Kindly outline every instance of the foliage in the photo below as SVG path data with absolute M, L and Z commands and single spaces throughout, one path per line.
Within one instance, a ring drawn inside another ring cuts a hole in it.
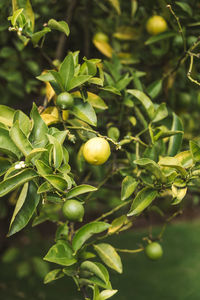
M 48 220 L 54 222 L 57 226 L 55 241 L 43 260 L 57 264 L 56 268 L 46 275 L 44 282 L 47 283 L 65 276 L 70 276 L 86 299 L 101 300 L 110 298 L 117 292 L 111 285 L 108 268 L 122 274 L 123 269 L 119 252 L 137 253 L 144 250 L 146 241 L 142 243 L 138 249 L 119 249 L 101 240 L 130 228 L 137 217 L 155 211 L 164 217 L 164 227 L 155 240 L 161 239 L 167 223 L 180 212 L 181 203 L 189 190 L 193 191 L 199 187 L 200 161 L 200 146 L 197 139 L 188 141 L 196 128 L 188 128 L 184 140 L 184 127 L 176 105 L 173 101 L 177 95 L 193 95 L 192 99 L 198 96 L 198 91 L 190 82 L 199 85 L 198 78 L 194 71 L 197 65 L 193 66 L 200 40 L 196 39 L 188 46 L 187 42 L 198 24 L 198 14 L 193 13 L 196 3 L 177 2 L 174 9 L 163 1 L 159 1 L 158 7 L 149 1 L 141 4 L 135 0 L 131 0 L 131 17 L 127 14 L 128 5 L 117 1 L 109 1 L 114 10 L 107 7 L 108 3 L 95 3 L 94 14 L 99 13 L 99 17 L 95 22 L 104 33 L 93 38 L 93 44 L 101 53 L 110 59 L 105 60 L 82 57 L 78 51 L 69 51 L 63 60 L 52 61 L 45 51 L 45 39 L 57 32 L 68 37 L 70 32 L 67 22 L 51 18 L 39 28 L 30 1 L 18 1 L 12 0 L 12 12 L 8 19 L 12 25 L 8 29 L 16 34 L 18 50 L 25 54 L 30 45 L 40 49 L 51 65 L 37 76 L 38 82 L 46 83 L 46 91 L 43 103 L 39 108 L 34 102 L 29 116 L 21 110 L 16 110 L 4 105 L 0 105 L 0 137 L 1 167 L 0 198 L 12 192 L 17 199 L 10 225 L 8 236 L 15 234 L 24 228 L 33 217 L 32 225 L 36 226 Z M 98 219 L 85 219 L 83 225 L 63 220 L 61 213 L 64 203 L 73 198 L 84 205 L 86 214 L 90 211 L 94 202 L 97 206 L 103 200 Z M 84 158 L 84 143 L 95 137 L 100 137 L 111 145 L 111 156 L 103 166 L 88 165 Z M 153 7 L 168 20 L 169 30 L 150 37 L 144 29 Z M 67 110 L 67 118 L 55 99 L 64 93 L 70 97 L 70 105 Z M 162 203 L 167 203 L 167 207 L 176 206 L 171 217 L 165 217 L 165 208 Z M 115 18 L 106 21 L 101 18 L 101 9 Z M 186 60 L 190 61 L 187 72 L 185 65 Z M 93 295 L 87 293 L 90 287 Z M 179 49 L 177 39 L 183 49 Z M 151 242 L 149 236 L 146 242 Z M 172 52 L 170 46 L 174 45 Z M 180 108 L 184 108 L 183 102 Z

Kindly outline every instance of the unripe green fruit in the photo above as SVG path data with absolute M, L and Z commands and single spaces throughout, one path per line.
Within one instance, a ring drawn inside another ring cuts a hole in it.
M 64 204 L 62 210 L 64 216 L 70 221 L 75 222 L 77 221 L 82 222 L 82 221 L 84 214 L 84 208 L 80 201 L 75 200 L 71 199 L 73 200 L 67 200 Z
M 152 260 L 157 260 L 161 258 L 163 254 L 163 252 L 162 248 L 160 244 L 156 242 L 153 242 L 149 244 L 145 249 L 145 253 L 149 259 L 150 258 Z
M 71 94 L 67 92 L 62 92 L 64 93 L 59 94 L 56 101 L 56 104 L 60 109 L 65 110 L 72 108 L 74 104 L 74 100 Z

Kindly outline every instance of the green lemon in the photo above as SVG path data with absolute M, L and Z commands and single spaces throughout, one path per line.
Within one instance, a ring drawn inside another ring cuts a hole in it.
M 145 249 L 145 252 L 148 258 L 150 258 L 152 260 L 157 260 L 161 258 L 163 254 L 163 252 L 162 248 L 160 244 L 156 242 L 153 242 L 149 244 L 148 245 Z
M 61 108 L 59 109 L 66 110 L 72 108 L 74 104 L 74 100 L 71 94 L 67 92 L 62 92 L 64 93 L 59 94 L 56 101 L 56 105 L 59 107 Z
M 165 20 L 162 16 L 158 16 L 157 15 L 150 17 L 147 22 L 146 25 L 146 29 L 148 33 L 152 35 L 156 35 L 163 32 L 167 30 L 167 24 Z
M 86 142 L 83 148 L 83 155 L 85 159 L 89 164 L 96 165 L 100 165 L 106 162 L 111 154 L 110 147 L 109 143 L 104 138 L 96 137 L 91 139 Z
M 82 204 L 79 201 L 71 199 L 72 200 L 67 200 L 64 204 L 62 208 L 63 215 L 70 221 L 76 222 L 77 221 L 82 222 L 82 221 L 84 214 L 84 208 Z

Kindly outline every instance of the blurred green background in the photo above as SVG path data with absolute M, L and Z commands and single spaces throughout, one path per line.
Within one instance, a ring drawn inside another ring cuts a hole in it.
M 144 300 L 155 300 L 159 299 L 166 300 L 199 300 L 200 288 L 200 221 L 188 222 L 183 221 L 173 224 L 168 227 L 165 233 L 162 244 L 164 252 L 163 258 L 159 261 L 150 261 L 143 252 L 136 254 L 121 254 L 124 268 L 124 272 L 121 276 L 111 271 L 111 277 L 113 288 L 120 290 L 113 298 L 119 300 L 135 299 Z M 41 243 L 42 234 L 30 233 L 28 238 L 22 235 L 19 241 L 17 237 L 12 243 L 12 248 L 6 251 L 1 258 L 0 269 L 0 299 L 13 300 L 24 299 L 53 300 L 58 299 L 77 300 L 81 299 L 81 295 L 75 290 L 75 286 L 73 281 L 67 278 L 63 278 L 48 285 L 44 285 L 42 278 L 51 266 L 41 260 L 49 246 L 47 240 L 44 247 L 40 247 Z M 147 231 L 143 229 L 134 229 L 115 237 L 109 238 L 114 246 L 120 247 L 125 244 L 127 249 L 133 249 L 139 244 L 142 238 L 147 235 Z M 153 227 L 153 234 L 159 233 L 161 227 Z

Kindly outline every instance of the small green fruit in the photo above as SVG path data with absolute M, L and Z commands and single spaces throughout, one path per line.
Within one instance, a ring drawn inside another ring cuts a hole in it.
M 65 110 L 72 108 L 74 104 L 74 100 L 71 94 L 67 92 L 62 92 L 64 93 L 59 94 L 56 101 L 56 104 L 60 109 Z
M 82 204 L 79 201 L 75 200 L 71 199 L 73 200 L 67 200 L 64 204 L 62 210 L 64 216 L 70 221 L 76 222 L 77 221 L 82 222 L 82 221 L 84 214 L 84 208 Z
M 152 260 L 157 260 L 161 258 L 163 254 L 163 252 L 162 248 L 160 244 L 156 242 L 153 242 L 149 244 L 145 249 L 145 253 L 149 259 L 150 258 Z

